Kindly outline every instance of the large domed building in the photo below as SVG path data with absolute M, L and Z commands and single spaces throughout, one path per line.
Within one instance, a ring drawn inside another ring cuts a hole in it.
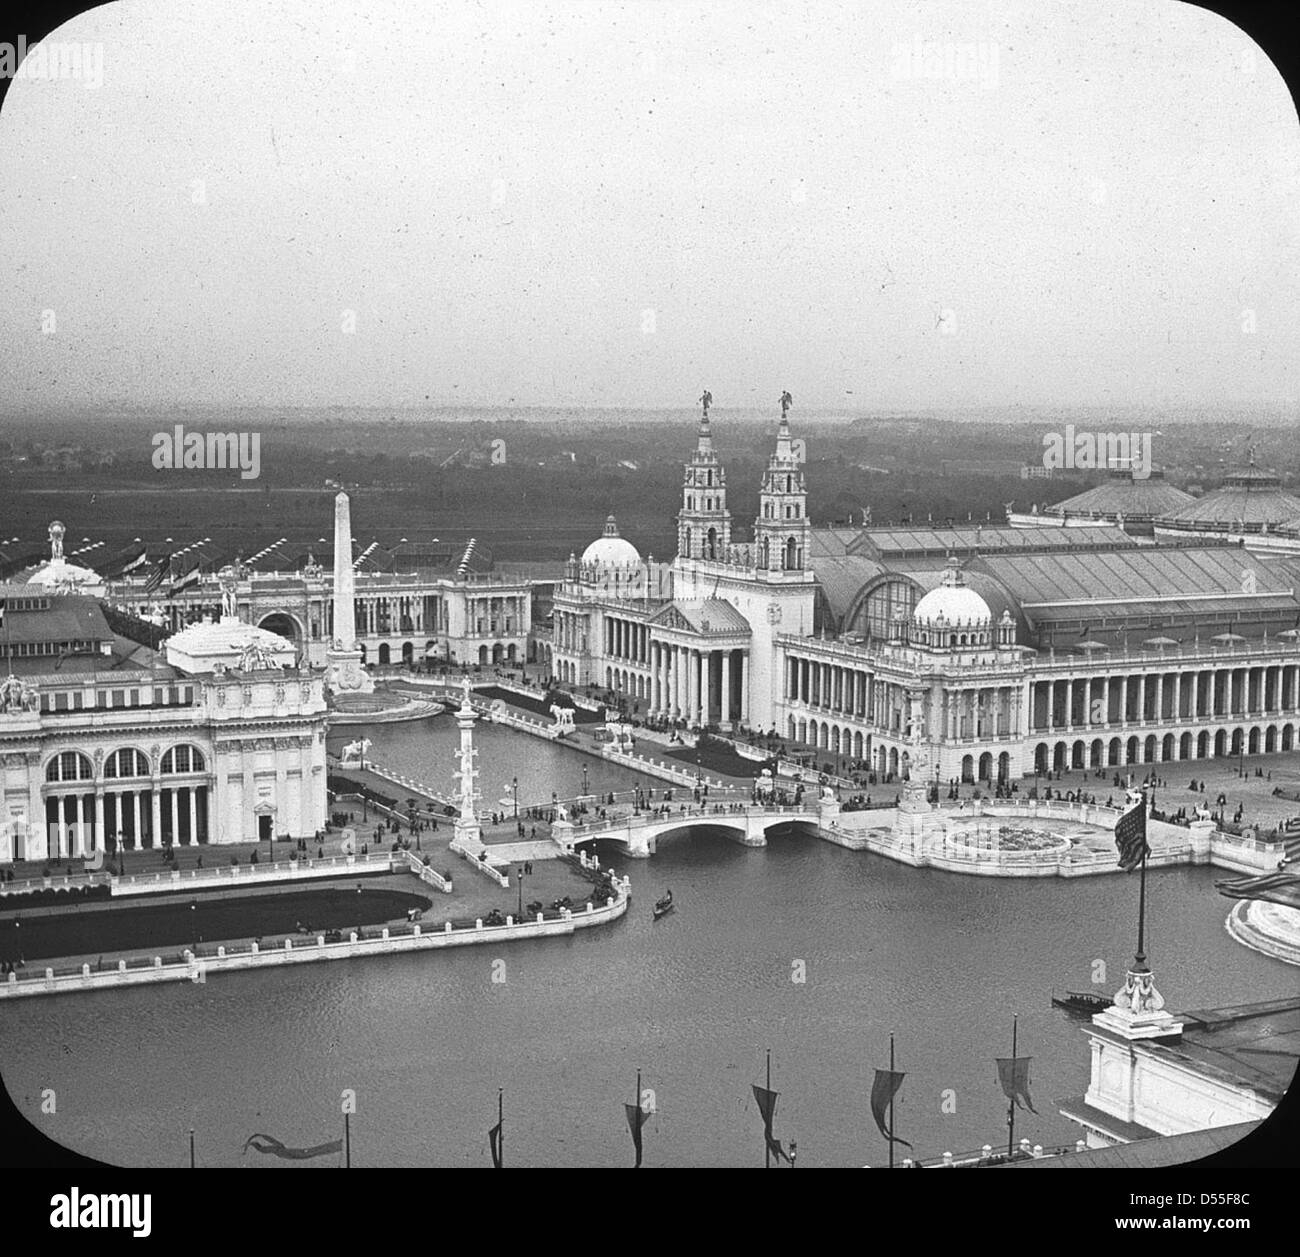
M 585 548 L 580 559 L 572 552 L 565 566 L 565 579 L 588 590 L 619 599 L 658 596 L 665 583 L 664 565 L 656 565 L 651 557 L 643 559 L 635 544 L 621 536 L 615 515 L 611 513 L 606 520 L 602 534 Z
M 1154 521 L 1155 537 L 1170 539 L 1194 537 L 1246 537 L 1272 533 L 1293 523 L 1300 515 L 1300 498 L 1282 489 L 1279 476 L 1252 465 L 1232 472 L 1221 486 L 1163 514 Z
M 918 627 L 946 626 L 969 628 L 987 627 L 991 619 L 990 608 L 980 594 L 965 584 L 962 572 L 955 559 L 949 562 L 939 586 L 926 593 L 916 605 L 912 618 Z
M 611 513 L 606 520 L 602 536 L 588 545 L 582 555 L 581 564 L 603 567 L 618 567 L 623 568 L 641 564 L 641 555 L 632 543 L 620 535 L 615 515 Z
M 1068 523 L 1084 520 L 1105 521 L 1123 527 L 1130 535 L 1151 537 L 1155 519 L 1177 511 L 1196 500 L 1191 495 L 1171 484 L 1165 479 L 1163 470 L 1152 470 L 1147 478 L 1135 478 L 1130 469 L 1112 469 L 1104 482 L 1045 509 L 1044 515 Z

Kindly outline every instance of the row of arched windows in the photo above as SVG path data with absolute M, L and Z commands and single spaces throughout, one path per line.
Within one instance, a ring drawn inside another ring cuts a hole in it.
M 69 782 L 91 780 L 95 774 L 90 757 L 78 751 L 64 751 L 53 756 L 46 765 L 45 778 L 47 782 Z M 104 764 L 104 777 L 113 779 L 147 777 L 151 772 L 148 757 L 141 751 L 130 747 L 119 749 L 108 756 Z M 205 759 L 199 748 L 185 743 L 169 749 L 162 757 L 161 774 L 178 774 L 205 771 Z

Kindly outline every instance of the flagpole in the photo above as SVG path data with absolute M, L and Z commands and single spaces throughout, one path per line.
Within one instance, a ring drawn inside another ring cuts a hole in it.
M 1008 1142 L 1008 1157 L 1013 1156 L 1014 1137 L 1015 1095 L 1013 1094 L 1009 1102 L 1008 1125 L 1009 1129 Z M 1013 1034 L 1012 1057 L 1013 1093 L 1015 1089 L 1015 1079 L 1017 1048 L 1017 1038 L 1018 1016 L 1013 1013 Z
M 771 1103 L 770 1099 L 771 1085 L 771 1052 L 769 1047 L 766 1053 L 766 1088 L 769 1094 L 769 1104 Z M 770 1145 L 766 1135 L 766 1128 L 765 1131 L 765 1168 L 771 1168 L 770 1155 Z
M 894 1095 L 891 1090 L 889 1113 L 889 1120 L 890 1138 L 888 1142 L 889 1152 L 889 1168 L 894 1168 L 894 1138 L 896 1134 L 894 1104 Z M 895 1068 L 894 1036 L 891 1032 L 890 1041 L 890 1074 L 894 1074 Z

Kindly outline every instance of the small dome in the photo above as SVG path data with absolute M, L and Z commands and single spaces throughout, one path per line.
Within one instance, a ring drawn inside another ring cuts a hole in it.
M 64 556 L 64 539 L 67 527 L 60 521 L 55 519 L 48 528 L 51 550 L 51 559 L 26 576 L 25 583 L 51 589 L 55 592 L 73 592 L 100 595 L 104 593 L 103 581 L 99 574 L 89 568 L 68 562 Z
M 955 558 L 949 560 L 941 585 L 925 594 L 915 606 L 914 621 L 919 625 L 930 625 L 941 619 L 948 625 L 989 625 L 992 614 L 987 603 L 976 591 L 965 585 L 963 574 Z
M 27 577 L 26 583 L 62 591 L 86 592 L 94 589 L 103 590 L 103 579 L 91 569 L 67 562 L 60 558 L 46 563 Z
M 611 514 L 607 519 L 602 537 L 594 541 L 585 549 L 582 558 L 584 564 L 625 567 L 631 565 L 638 565 L 641 561 L 641 556 L 635 547 L 628 541 L 620 537 L 615 516 Z

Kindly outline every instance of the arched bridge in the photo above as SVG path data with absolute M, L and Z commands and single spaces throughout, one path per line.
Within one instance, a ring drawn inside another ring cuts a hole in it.
M 619 841 L 628 856 L 645 858 L 655 853 L 657 841 L 661 836 L 692 828 L 711 827 L 728 831 L 743 845 L 766 846 L 768 830 L 795 823 L 813 831 L 819 829 L 824 819 L 828 822 L 839 813 L 839 805 L 833 801 L 822 806 L 816 802 L 779 806 L 713 804 L 692 806 L 666 813 L 653 812 L 621 817 L 594 825 L 574 826 L 567 837 L 572 843 L 597 838 Z M 553 836 L 561 838 L 557 826 Z

